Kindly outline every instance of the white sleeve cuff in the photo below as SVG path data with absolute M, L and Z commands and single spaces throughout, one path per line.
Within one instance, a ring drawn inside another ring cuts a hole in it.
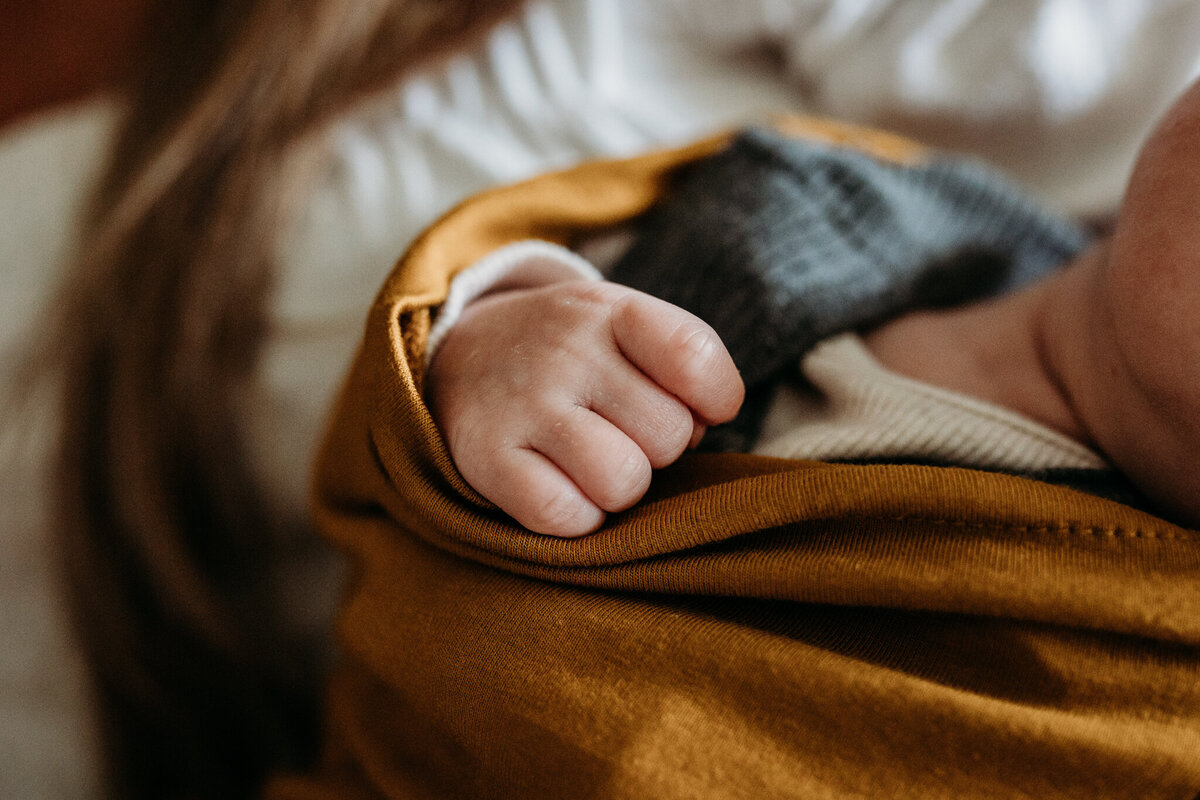
M 565 247 L 541 240 L 522 240 L 505 246 L 489 253 L 456 275 L 453 279 L 446 299 L 438 311 L 426 342 L 426 364 L 430 361 L 445 337 L 470 302 L 486 294 L 509 289 L 530 288 L 570 278 L 602 280 L 602 275 L 590 262 Z

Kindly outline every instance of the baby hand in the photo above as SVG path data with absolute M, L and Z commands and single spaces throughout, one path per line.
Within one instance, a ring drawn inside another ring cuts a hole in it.
M 576 537 L 598 529 L 606 513 L 624 510 L 638 501 L 648 488 L 652 469 L 668 465 L 701 436 L 706 425 L 732 420 L 741 404 L 745 389 L 729 354 L 710 326 L 682 309 L 632 289 L 608 282 L 569 280 L 531 289 L 512 290 L 481 298 L 467 307 L 436 353 L 427 371 L 427 397 L 459 472 L 474 488 L 533 532 Z

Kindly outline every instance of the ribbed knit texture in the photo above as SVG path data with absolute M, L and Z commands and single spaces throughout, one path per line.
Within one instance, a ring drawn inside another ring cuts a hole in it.
M 737 424 L 712 431 L 706 448 L 745 451 L 753 444 L 769 394 L 780 375 L 823 337 L 868 325 L 913 308 L 954 305 L 1020 286 L 1058 266 L 1087 242 L 1084 231 L 1045 211 L 995 173 L 971 161 L 941 157 L 899 165 L 855 149 L 792 138 L 770 130 L 752 130 L 740 135 L 730 148 L 688 169 L 667 197 L 643 222 L 638 240 L 612 270 L 612 279 L 680 305 L 710 323 L 725 342 L 747 385 L 748 401 Z
M 777 395 L 754 453 L 778 457 L 844 461 L 867 460 L 933 463 L 1024 473 L 1064 470 L 1106 469 L 1108 465 L 1098 454 L 1068 437 L 1008 409 L 899 375 L 884 368 L 871 354 L 857 334 L 845 333 L 819 343 L 803 360 L 799 368 L 809 385 L 806 389 L 783 387 Z
M 1100 498 L 1008 475 L 909 465 L 836 465 L 736 454 L 690 454 L 656 476 L 647 498 L 591 536 L 567 541 L 528 533 L 473 491 L 458 474 L 419 393 L 431 313 L 445 298 L 452 275 L 509 241 L 536 237 L 565 245 L 581 234 L 628 222 L 661 198 L 674 169 L 714 152 L 721 140 L 686 149 L 623 162 L 593 164 L 474 199 L 443 219 L 411 248 L 372 306 L 363 347 L 345 387 L 320 460 L 316 512 L 319 525 L 355 562 L 338 627 L 342 656 L 329 688 L 325 759 L 311 774 L 274 781 L 271 798 L 570 798 L 683 800 L 687 798 L 1042 798 L 1191 800 L 1200 788 L 1200 548 L 1196 533 Z M 797 130 L 897 154 L 892 139 L 813 121 Z

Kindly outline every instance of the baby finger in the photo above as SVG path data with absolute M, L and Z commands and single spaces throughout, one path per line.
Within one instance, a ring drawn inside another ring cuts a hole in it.
M 620 429 L 587 407 L 575 406 L 570 411 L 561 415 L 553 424 L 540 428 L 530 441 L 530 445 L 559 467 L 594 504 L 605 511 L 622 511 L 638 501 L 648 488 L 651 477 L 651 465 L 642 449 Z

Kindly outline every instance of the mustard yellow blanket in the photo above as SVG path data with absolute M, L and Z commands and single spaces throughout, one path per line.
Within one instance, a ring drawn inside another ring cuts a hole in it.
M 276 779 L 268 791 L 274 798 L 1012 798 L 1195 798 L 1200 791 L 1200 534 L 1108 501 L 1035 481 L 962 469 L 832 465 L 737 455 L 689 455 L 657 476 L 647 499 L 588 538 L 560 541 L 524 532 L 468 487 L 457 474 L 421 397 L 423 338 L 453 274 L 497 246 L 530 236 L 562 243 L 640 214 L 662 194 L 672 170 L 723 146 L 721 138 L 624 162 L 592 164 L 472 198 L 428 231 L 401 260 L 370 311 L 365 341 L 344 391 L 320 461 L 316 513 L 325 534 L 349 553 L 355 566 L 338 627 L 343 656 L 328 692 L 326 754 L 313 774 Z M 863 148 L 882 158 L 920 158 L 917 147 L 885 135 L 812 120 L 789 122 L 792 132 Z

